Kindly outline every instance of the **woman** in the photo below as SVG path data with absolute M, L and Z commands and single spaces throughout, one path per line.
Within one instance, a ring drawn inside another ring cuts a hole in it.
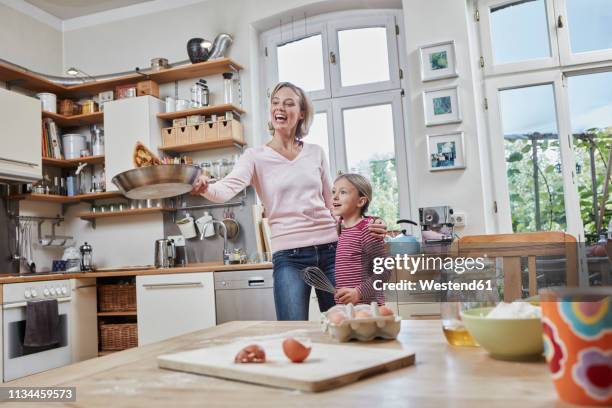
M 205 176 L 200 176 L 194 184 L 193 192 L 201 194 L 213 202 L 226 202 L 249 185 L 253 185 L 265 207 L 265 211 L 270 223 L 274 271 L 274 301 L 278 320 L 308 320 L 310 287 L 302 281 L 301 270 L 309 266 L 315 266 L 323 270 L 331 282 L 335 283 L 334 271 L 337 236 L 336 223 L 330 211 L 332 206 L 331 183 L 328 167 L 323 149 L 319 145 L 303 143 L 302 138 L 307 134 L 313 119 L 312 105 L 302 89 L 288 82 L 280 82 L 271 93 L 270 120 L 268 126 L 273 139 L 265 145 L 247 149 L 228 176 L 211 185 Z M 333 294 L 316 290 L 320 311 L 326 311 L 335 304 Z M 387 227 L 382 222 L 372 226 L 372 232 L 383 239 Z

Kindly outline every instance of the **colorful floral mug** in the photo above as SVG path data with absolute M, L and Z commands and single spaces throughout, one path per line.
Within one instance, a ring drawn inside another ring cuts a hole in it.
M 540 290 L 543 319 L 544 353 L 549 366 L 558 395 L 563 400 L 574 404 L 612 406 L 612 288 L 599 287 L 582 289 L 574 288 L 551 288 Z

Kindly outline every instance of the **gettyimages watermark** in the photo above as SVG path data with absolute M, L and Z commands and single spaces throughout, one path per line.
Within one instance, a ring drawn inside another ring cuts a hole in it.
M 497 302 L 503 300 L 505 294 L 511 293 L 514 299 L 526 299 L 543 288 L 552 287 L 569 287 L 578 286 L 578 282 L 588 281 L 590 287 L 612 285 L 612 256 L 600 256 L 599 248 L 575 242 L 538 242 L 501 244 L 494 241 L 461 246 L 453 245 L 426 246 L 412 243 L 410 246 L 388 243 L 382 253 L 379 247 L 362 247 L 362 251 L 354 256 L 361 256 L 363 279 L 376 291 L 382 291 L 386 300 L 404 302 L 439 302 L 452 301 Z M 580 266 L 580 257 L 586 261 Z

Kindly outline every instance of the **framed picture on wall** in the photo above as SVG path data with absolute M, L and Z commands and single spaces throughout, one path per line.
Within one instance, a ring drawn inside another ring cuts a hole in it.
M 463 132 L 450 133 L 433 135 L 427 135 L 427 139 L 429 166 L 429 171 L 436 171 L 462 169 L 466 167 L 465 163 L 464 134 Z
M 432 44 L 420 47 L 421 75 L 423 81 L 430 81 L 439 79 L 455 77 L 458 76 L 456 69 L 455 44 L 453 40 L 449 41 Z
M 423 96 L 425 123 L 426 126 L 430 126 L 453 123 L 460 123 L 462 120 L 460 111 L 458 89 L 455 85 L 455 87 L 444 88 L 430 91 L 424 91 Z

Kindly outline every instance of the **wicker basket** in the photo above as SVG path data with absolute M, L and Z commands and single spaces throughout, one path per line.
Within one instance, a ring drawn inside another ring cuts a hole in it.
M 121 324 L 100 324 L 100 349 L 103 351 L 110 351 L 123 350 L 128 348 L 137 347 L 138 343 L 137 330 L 137 323 L 123 323 Z
M 136 311 L 136 289 L 134 284 L 103 284 L 98 286 L 98 296 L 99 312 L 105 312 L 130 311 Z

